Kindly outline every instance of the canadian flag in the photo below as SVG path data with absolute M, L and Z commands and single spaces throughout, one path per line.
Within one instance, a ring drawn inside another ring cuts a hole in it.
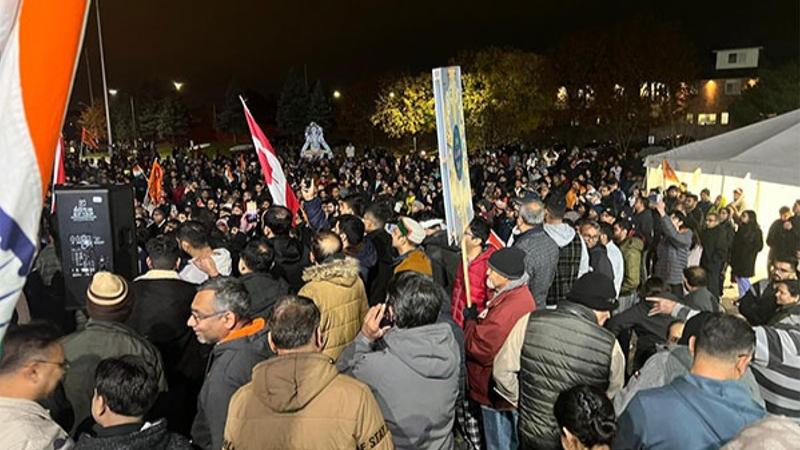
M 56 208 L 55 191 L 56 185 L 62 185 L 66 182 L 64 163 L 64 143 L 63 136 L 60 136 L 57 143 L 54 163 L 52 184 L 51 189 L 51 214 L 55 213 Z
M 279 161 L 273 148 L 263 132 L 258 125 L 252 116 L 243 98 L 240 96 L 246 118 L 265 181 L 275 204 L 288 208 L 295 218 L 300 206 L 296 196 L 289 185 Z

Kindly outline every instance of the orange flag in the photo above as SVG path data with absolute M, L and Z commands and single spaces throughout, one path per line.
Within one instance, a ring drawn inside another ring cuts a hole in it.
M 675 172 L 670 165 L 667 160 L 662 160 L 662 170 L 664 179 L 667 180 L 673 181 L 676 183 L 681 183 L 677 176 Z
M 156 205 L 160 202 L 163 182 L 163 171 L 157 159 L 154 159 L 148 182 L 148 194 L 152 204 Z

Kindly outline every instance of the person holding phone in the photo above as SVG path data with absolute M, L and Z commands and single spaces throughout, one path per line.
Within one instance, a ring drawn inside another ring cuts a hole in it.
M 461 374 L 461 352 L 450 324 L 438 321 L 440 305 L 446 300 L 446 294 L 430 277 L 410 271 L 394 275 L 387 288 L 387 302 L 371 307 L 364 320 L 361 331 L 339 358 L 337 366 L 341 372 L 352 376 L 369 385 L 376 398 L 390 430 L 397 449 L 430 449 L 453 448 L 454 440 L 452 431 L 455 419 L 455 405 L 458 397 Z M 420 420 L 420 411 L 425 411 L 425 420 Z

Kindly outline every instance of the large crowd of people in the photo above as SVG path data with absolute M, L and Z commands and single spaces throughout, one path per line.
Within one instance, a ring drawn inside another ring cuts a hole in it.
M 796 448 L 800 439 L 800 198 L 780 210 L 765 235 L 743 191 L 691 193 L 682 184 L 646 191 L 640 159 L 609 144 L 580 148 L 514 146 L 475 152 L 470 167 L 475 216 L 463 232 L 463 243 L 449 241 L 438 160 L 418 155 L 395 156 L 373 149 L 311 161 L 284 154 L 283 166 L 302 204 L 297 214 L 273 202 L 254 154 L 214 155 L 182 150 L 161 158 L 163 189 L 151 201 L 146 173 L 155 156 L 153 150 L 123 151 L 106 160 L 67 159 L 68 184 L 130 184 L 134 188 L 138 271 L 133 278 L 103 270 L 94 274 L 80 309 L 66 308 L 56 218 L 44 212 L 40 251 L 4 343 L 0 365 L 0 448 L 7 449 L 459 449 L 625 449 Z M 769 279 L 755 281 L 757 255 L 768 250 Z

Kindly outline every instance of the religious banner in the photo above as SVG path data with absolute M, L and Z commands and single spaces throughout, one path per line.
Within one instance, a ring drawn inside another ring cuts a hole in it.
M 459 245 L 464 232 L 474 215 L 470 182 L 462 99 L 462 89 L 460 67 L 453 66 L 433 69 L 433 90 L 434 94 L 438 143 L 445 210 L 449 239 L 451 244 Z

